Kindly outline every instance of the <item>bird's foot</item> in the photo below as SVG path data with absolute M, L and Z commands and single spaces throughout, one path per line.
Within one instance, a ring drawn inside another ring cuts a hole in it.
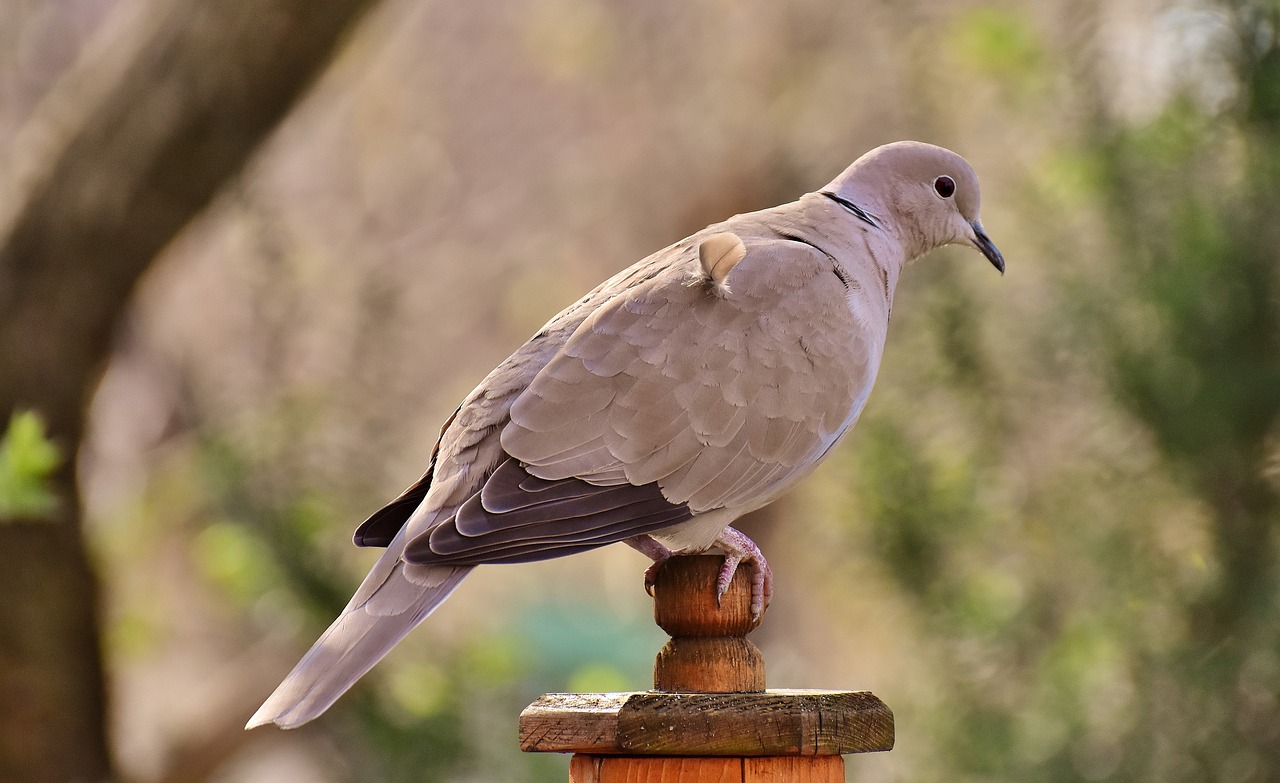
M 644 579 L 644 586 L 647 594 L 653 596 L 653 588 L 656 582 L 656 576 L 662 565 L 673 556 L 674 552 L 648 535 L 641 535 L 625 540 L 625 543 L 650 558 L 653 562 L 645 572 Z
M 771 600 L 773 592 L 773 577 L 772 572 L 760 548 L 747 536 L 731 526 L 727 526 L 717 539 L 714 545 L 723 551 L 725 555 L 724 563 L 717 579 L 716 588 L 717 605 L 727 590 L 739 566 L 744 564 L 750 566 L 752 571 L 751 610 L 753 619 L 758 620 Z
M 750 607 L 753 619 L 758 620 L 771 600 L 773 592 L 773 574 L 760 548 L 749 537 L 728 525 L 712 545 L 724 553 L 724 562 L 716 580 L 716 600 L 718 606 L 740 565 L 748 565 L 751 569 L 752 588 Z M 677 553 L 648 535 L 643 535 L 624 540 L 628 545 L 644 554 L 653 561 L 645 573 L 644 582 L 646 592 L 652 596 L 657 574 L 665 562 Z

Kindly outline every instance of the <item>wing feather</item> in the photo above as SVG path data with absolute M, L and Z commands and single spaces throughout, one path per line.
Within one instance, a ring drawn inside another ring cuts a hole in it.
M 407 545 L 404 560 L 419 565 L 458 566 L 497 562 L 520 562 L 565 554 L 566 547 L 575 551 L 598 547 L 685 521 L 693 516 L 687 505 L 670 503 L 655 484 L 596 486 L 576 478 L 548 481 L 529 474 L 517 461 L 507 458 L 487 480 L 483 489 L 461 505 L 455 515 Z
M 384 547 L 388 546 L 416 509 L 421 505 L 432 485 L 440 450 L 440 445 L 445 433 L 458 415 L 461 405 L 444 423 L 431 453 L 427 469 L 421 477 L 398 497 L 376 512 L 359 525 L 354 535 L 354 544 L 359 547 L 379 546 Z
M 697 236 L 678 262 L 600 307 L 585 319 L 516 401 L 502 436 L 503 448 L 535 475 L 548 479 L 624 475 L 630 485 L 658 484 L 667 500 L 700 512 L 730 504 L 750 506 L 765 502 L 793 483 L 850 426 L 878 365 L 880 334 L 858 341 L 864 327 L 852 316 L 845 288 L 831 271 L 831 259 L 810 245 L 736 231 L 748 250 L 734 271 L 731 291 L 714 293 L 698 275 Z M 585 399 L 582 407 L 572 402 L 574 393 Z M 610 404 L 596 408 L 607 395 Z

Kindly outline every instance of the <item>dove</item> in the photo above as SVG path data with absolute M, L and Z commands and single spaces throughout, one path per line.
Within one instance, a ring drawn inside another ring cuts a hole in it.
M 343 611 L 246 725 L 294 728 L 317 717 L 450 595 L 475 566 L 544 560 L 624 541 L 653 559 L 645 584 L 672 553 L 717 552 L 725 559 L 714 588 L 720 596 L 740 565 L 752 569 L 752 611 L 759 616 L 773 592 L 772 575 L 762 551 L 730 523 L 778 498 L 813 470 L 853 427 L 868 399 L 880 365 L 898 279 L 907 263 L 942 245 L 970 245 L 1004 273 L 1005 261 L 979 221 L 979 183 L 972 167 L 958 154 L 934 145 L 904 140 L 870 150 L 825 187 L 781 206 L 731 217 L 655 253 L 613 276 L 561 312 L 480 382 L 444 424 L 424 476 L 356 529 L 355 545 L 387 547 Z

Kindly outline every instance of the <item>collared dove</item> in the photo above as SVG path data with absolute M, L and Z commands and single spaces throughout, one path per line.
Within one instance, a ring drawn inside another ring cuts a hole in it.
M 557 315 L 480 383 L 444 425 L 424 477 L 358 527 L 355 544 L 387 547 L 342 613 L 250 720 L 246 728 L 272 722 L 289 729 L 316 718 L 446 598 L 477 564 L 539 561 L 626 541 L 655 559 L 654 568 L 673 552 L 720 551 L 726 559 L 715 589 L 722 593 L 740 563 L 753 568 L 753 612 L 761 612 L 772 590 L 769 568 L 758 547 L 729 523 L 772 501 L 809 474 L 851 428 L 868 398 L 880 363 L 896 284 L 904 264 L 941 245 L 970 244 L 1003 273 L 1005 261 L 979 222 L 979 184 L 970 164 L 952 151 L 918 142 L 897 142 L 869 151 L 823 189 L 786 205 L 728 218 L 666 248 L 620 272 Z

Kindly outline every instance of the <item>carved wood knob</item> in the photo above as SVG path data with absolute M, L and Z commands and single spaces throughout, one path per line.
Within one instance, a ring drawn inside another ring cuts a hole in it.
M 716 693 L 763 692 L 766 686 L 763 656 L 757 647 L 744 637 L 759 625 L 759 619 L 752 618 L 750 609 L 751 585 L 748 574 L 739 569 L 717 606 L 715 584 L 724 560 L 719 555 L 675 556 L 667 561 L 657 573 L 654 586 L 655 622 L 672 637 L 655 660 L 654 687 L 658 691 Z

